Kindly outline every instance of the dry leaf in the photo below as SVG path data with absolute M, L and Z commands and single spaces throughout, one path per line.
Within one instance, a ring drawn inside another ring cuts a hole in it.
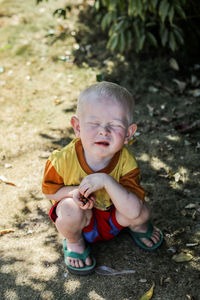
M 60 99 L 54 99 L 54 104 L 58 105 L 64 102 L 64 100 Z
M 178 71 L 179 71 L 179 66 L 177 62 L 174 58 L 170 58 L 169 63 L 170 66 L 173 70 Z
M 139 299 L 142 300 L 148 300 L 152 298 L 155 285 L 154 281 L 152 285 L 152 287 Z
M 148 104 L 146 105 L 149 111 L 149 115 L 152 117 L 154 113 L 154 108 L 150 105 Z
M 0 176 L 0 183 L 2 183 L 2 182 L 9 185 L 16 186 L 14 183 L 8 181 L 8 179 L 3 176 Z
M 178 173 L 175 173 L 174 176 L 175 182 L 179 182 L 181 177 L 182 176 Z
M 149 86 L 149 89 L 148 87 L 149 92 L 154 93 L 156 93 L 160 90 L 158 88 L 153 86 Z
M 187 243 L 186 246 L 189 247 L 194 247 L 199 245 L 199 243 Z
M 2 229 L 4 230 L 0 230 L 0 235 L 3 235 L 9 233 L 14 232 L 14 229 Z
M 178 88 L 181 93 L 185 90 L 186 86 L 186 82 L 181 81 L 177 79 L 173 79 L 173 81 L 177 84 Z
M 196 205 L 192 203 L 190 203 L 184 207 L 186 208 L 184 209 L 189 209 L 196 208 Z
M 193 256 L 191 254 L 182 252 L 178 254 L 173 256 L 172 259 L 176 262 L 185 262 L 189 261 L 193 259 Z

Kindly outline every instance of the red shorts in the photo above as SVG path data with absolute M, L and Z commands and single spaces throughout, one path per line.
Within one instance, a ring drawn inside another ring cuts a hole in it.
M 103 211 L 93 208 L 93 214 L 90 223 L 87 227 L 83 228 L 83 235 L 85 239 L 86 240 L 91 243 L 94 243 L 98 241 L 102 241 L 109 240 L 115 237 L 124 227 L 119 224 L 116 219 L 116 210 L 114 206 L 111 206 L 110 210 Z M 57 203 L 53 205 L 51 209 L 50 208 L 49 216 L 54 223 L 55 223 L 57 216 L 56 212 L 56 208 L 58 204 L 58 201 Z

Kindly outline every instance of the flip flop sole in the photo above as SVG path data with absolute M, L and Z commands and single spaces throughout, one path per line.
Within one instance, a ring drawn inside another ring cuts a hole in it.
M 79 275 L 84 276 L 89 275 L 93 273 L 95 269 L 96 262 L 95 260 L 95 265 L 93 266 L 92 264 L 92 268 L 87 269 L 87 270 L 83 268 L 83 269 L 74 268 L 67 264 L 66 263 L 68 271 L 72 274 L 75 275 Z

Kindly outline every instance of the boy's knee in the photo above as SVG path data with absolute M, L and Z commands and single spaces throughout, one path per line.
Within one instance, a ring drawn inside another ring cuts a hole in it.
M 72 198 L 68 198 L 61 200 L 58 204 L 56 210 L 57 217 L 56 222 L 55 221 L 57 227 L 65 227 L 69 228 L 76 227 L 85 227 L 89 221 L 91 217 L 91 211 L 85 211 L 80 208 L 73 200 Z
M 58 204 L 56 208 L 56 212 L 58 219 L 61 219 L 72 216 L 74 217 L 77 214 L 81 214 L 80 209 L 75 203 L 72 198 L 65 198 L 67 199 L 62 199 Z

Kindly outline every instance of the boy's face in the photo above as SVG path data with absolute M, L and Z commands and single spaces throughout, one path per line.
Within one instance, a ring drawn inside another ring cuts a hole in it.
M 74 129 L 76 136 L 81 138 L 84 150 L 87 154 L 94 158 L 98 159 L 107 157 L 110 158 L 117 152 L 121 149 L 124 144 L 128 143 L 132 135 L 133 135 L 137 128 L 135 124 L 129 126 L 127 118 L 127 112 L 125 108 L 123 108 L 121 104 L 114 100 L 100 99 L 92 100 L 92 101 L 88 99 L 84 105 L 80 114 L 79 118 L 73 117 L 72 120 L 72 125 Z

